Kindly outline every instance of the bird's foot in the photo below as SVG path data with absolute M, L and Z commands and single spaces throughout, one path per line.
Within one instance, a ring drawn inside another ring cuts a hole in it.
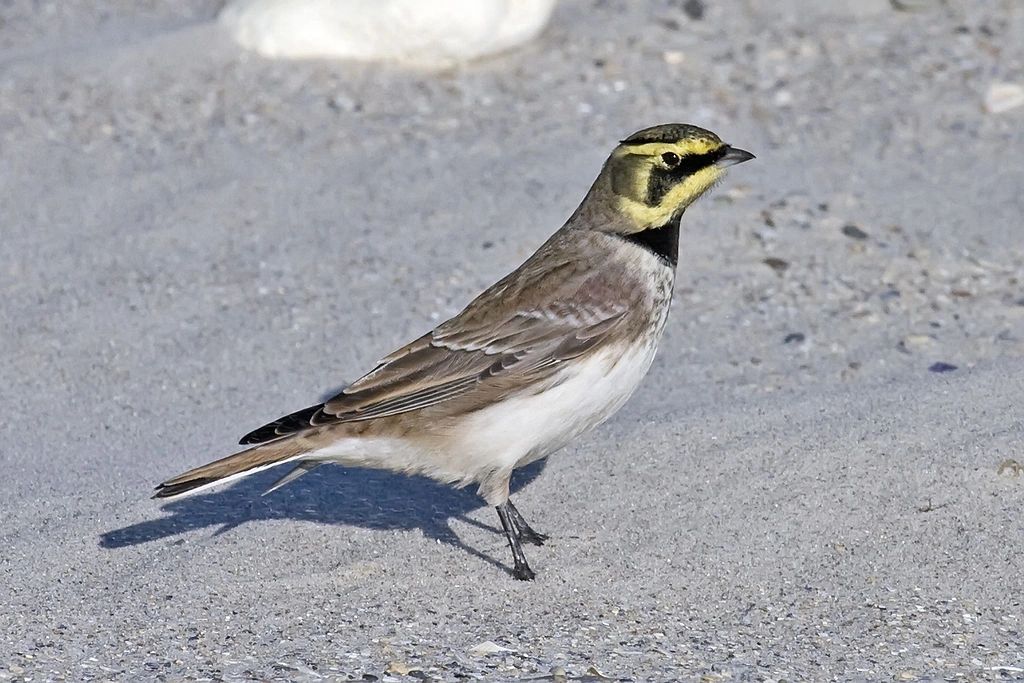
M 506 504 L 514 529 L 517 540 L 538 546 L 542 546 L 549 537 L 532 529 L 510 500 Z
M 514 566 L 511 574 L 516 580 L 529 581 L 534 580 L 535 575 L 529 566 L 521 546 L 522 528 L 516 523 L 516 519 L 522 520 L 510 502 L 509 500 L 495 507 L 496 509 L 512 553 Z M 525 527 L 531 534 L 536 535 L 529 527 Z
M 538 546 L 542 546 L 549 537 L 547 535 L 539 533 L 525 525 L 518 530 L 518 537 L 520 541 L 532 544 Z
M 535 573 L 527 564 L 523 563 L 521 564 L 516 564 L 511 572 L 514 579 L 522 581 L 533 581 L 535 578 Z

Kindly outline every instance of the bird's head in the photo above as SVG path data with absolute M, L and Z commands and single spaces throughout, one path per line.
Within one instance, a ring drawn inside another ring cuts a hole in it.
M 726 144 L 715 134 L 707 130 L 687 124 L 663 124 L 638 131 L 621 142 L 608 160 L 596 185 L 611 201 L 612 208 L 624 217 L 631 232 L 660 227 L 678 219 L 685 209 L 723 177 L 727 167 L 752 159 L 753 154 Z

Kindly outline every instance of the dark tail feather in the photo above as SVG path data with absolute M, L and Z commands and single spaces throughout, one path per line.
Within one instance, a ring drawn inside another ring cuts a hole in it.
M 240 445 L 254 445 L 277 439 L 285 435 L 304 430 L 310 427 L 314 418 L 323 407 L 322 403 L 280 418 L 243 436 L 239 442 Z
M 303 448 L 287 440 L 249 449 L 226 457 L 176 476 L 158 485 L 152 498 L 168 498 L 178 496 L 220 483 L 224 483 L 300 457 L 307 451 Z
M 156 492 L 151 498 L 168 498 L 183 494 L 200 487 L 215 483 L 219 479 L 211 478 L 198 478 L 175 484 L 162 483 L 156 487 Z

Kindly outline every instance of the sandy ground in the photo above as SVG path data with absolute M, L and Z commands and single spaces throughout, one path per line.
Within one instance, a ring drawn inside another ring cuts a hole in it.
M 599 680 L 972 680 L 1024 678 L 1024 480 L 1000 463 L 1024 459 L 1024 225 L 1024 107 L 992 114 L 982 104 L 993 82 L 1024 83 L 1024 6 L 1015 0 L 832 3 L 760 0 L 693 2 L 562 1 L 542 39 L 515 53 L 436 76 L 351 64 L 269 62 L 241 53 L 212 24 L 218 2 L 81 2 L 5 4 L 0 11 L 0 463 L 0 679 L 366 679 Z M 354 378 L 387 351 L 429 328 L 519 262 L 571 213 L 617 138 L 664 120 L 699 123 L 759 155 L 686 216 L 676 305 L 658 360 L 641 391 L 613 421 L 518 478 L 517 505 L 552 541 L 527 551 L 540 580 L 514 583 L 495 515 L 473 495 L 414 478 L 325 467 L 270 497 L 257 495 L 279 472 L 164 506 L 147 499 L 153 484 L 232 449 L 239 435 Z

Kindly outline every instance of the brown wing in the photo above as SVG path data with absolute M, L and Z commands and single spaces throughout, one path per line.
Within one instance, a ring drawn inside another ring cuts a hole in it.
M 544 269 L 531 267 L 531 262 L 484 292 L 456 317 L 381 360 L 376 368 L 328 401 L 284 417 L 243 437 L 242 444 L 259 443 L 322 424 L 366 420 L 418 410 L 460 397 L 478 396 L 484 405 L 502 393 L 482 390 L 514 377 L 519 381 L 531 382 L 547 377 L 560 362 L 580 355 L 600 344 L 622 323 L 630 307 L 632 291 L 623 292 L 622 282 L 614 283 L 601 273 L 585 269 L 576 261 L 564 260 L 553 267 L 549 259 Z

